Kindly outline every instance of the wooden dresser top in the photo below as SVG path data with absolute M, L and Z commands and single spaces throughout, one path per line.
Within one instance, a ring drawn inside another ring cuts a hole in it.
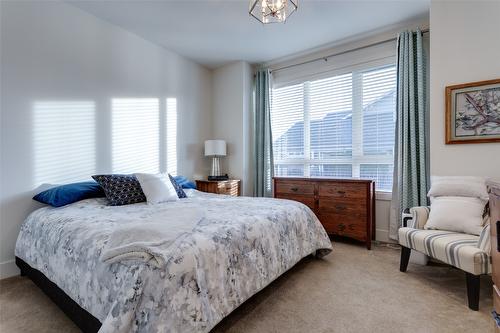
M 234 179 L 218 180 L 211 180 L 201 179 L 199 180 L 194 180 L 197 182 L 212 183 L 229 182 L 240 182 L 240 180 L 238 179 Z
M 496 196 L 500 196 L 500 180 L 488 180 L 486 183 L 488 190 L 488 191 L 490 194 L 492 193 L 496 195 Z
M 282 176 L 278 177 L 273 177 L 273 179 L 280 180 L 311 181 L 331 181 L 342 182 L 363 183 L 373 183 L 374 181 L 370 179 L 352 178 L 346 178 L 324 177 L 305 177 L 285 176 Z

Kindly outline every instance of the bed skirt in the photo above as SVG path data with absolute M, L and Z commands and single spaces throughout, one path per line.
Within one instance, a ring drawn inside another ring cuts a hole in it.
M 27 276 L 76 324 L 84 333 L 97 333 L 101 326 L 101 322 L 87 311 L 82 308 L 61 289 L 51 281 L 42 273 L 34 268 L 18 257 L 15 258 L 16 265 L 21 269 L 21 276 Z

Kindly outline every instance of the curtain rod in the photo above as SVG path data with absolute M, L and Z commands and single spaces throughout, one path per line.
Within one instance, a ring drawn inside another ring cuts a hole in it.
M 302 62 L 281 67 L 275 69 L 270 71 L 271 73 L 274 72 L 279 71 L 290 68 L 307 64 L 315 62 L 322 60 L 327 61 L 329 57 L 330 58 L 336 56 L 342 55 L 348 53 L 375 46 L 386 43 L 390 41 L 394 41 L 397 40 L 397 37 L 393 37 L 395 38 L 392 38 L 380 41 L 366 45 L 340 52 L 321 57 L 316 58 Z M 425 29 L 421 30 L 421 34 L 429 33 L 430 29 Z

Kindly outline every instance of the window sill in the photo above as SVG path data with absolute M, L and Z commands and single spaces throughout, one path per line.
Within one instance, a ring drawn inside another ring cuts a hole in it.
M 376 191 L 375 194 L 375 198 L 376 200 L 387 201 L 392 201 L 392 192 L 384 191 Z

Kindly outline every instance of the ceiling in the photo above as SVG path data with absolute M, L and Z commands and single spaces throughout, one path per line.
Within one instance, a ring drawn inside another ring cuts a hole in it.
M 303 0 L 299 1 L 299 9 L 283 24 L 263 25 L 248 15 L 249 0 L 190 0 L 178 1 L 166 0 L 162 1 L 132 0 L 122 1 L 67 0 L 72 4 L 96 16 L 208 67 L 214 68 L 235 60 L 243 60 L 253 63 L 265 62 L 354 36 L 428 15 L 430 0 L 371 1 Z

